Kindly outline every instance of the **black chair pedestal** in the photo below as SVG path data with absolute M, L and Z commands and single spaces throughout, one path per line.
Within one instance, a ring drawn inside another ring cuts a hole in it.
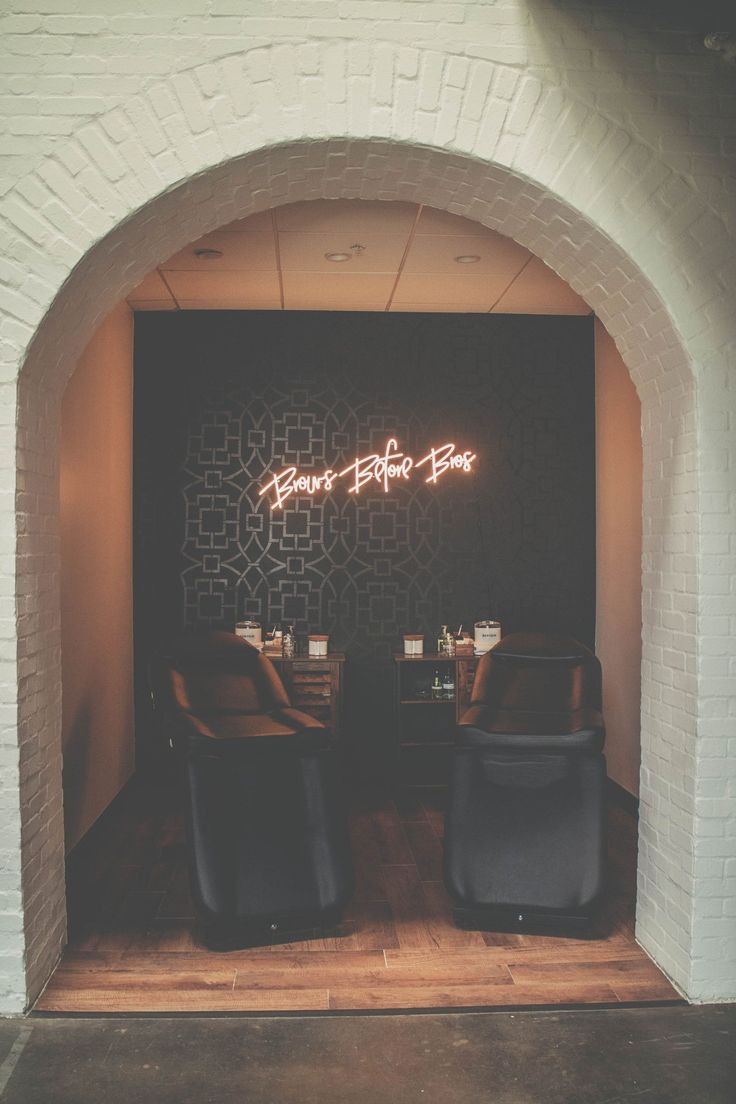
M 445 883 L 454 903 L 454 917 L 459 926 L 483 931 L 542 932 L 586 936 L 593 932 L 603 888 L 606 857 L 604 736 L 600 707 L 601 671 L 597 659 L 579 643 L 550 636 L 520 634 L 504 638 L 478 665 L 470 707 L 461 718 L 457 730 L 445 828 Z

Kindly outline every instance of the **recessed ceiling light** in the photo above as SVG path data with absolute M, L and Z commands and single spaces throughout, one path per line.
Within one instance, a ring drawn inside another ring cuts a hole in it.
M 470 264 L 475 263 L 481 260 L 481 255 L 459 255 L 454 258 L 455 262 L 461 264 Z
M 196 257 L 201 260 L 212 260 L 221 258 L 223 255 L 223 251 L 211 248 L 198 248 L 193 251 Z
M 351 253 L 339 252 L 329 252 L 324 255 L 326 260 L 337 263 L 349 261 L 352 257 Z

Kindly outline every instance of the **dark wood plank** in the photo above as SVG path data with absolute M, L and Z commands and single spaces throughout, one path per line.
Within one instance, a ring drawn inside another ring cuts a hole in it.
M 47 992 L 53 993 L 61 987 L 69 992 L 84 993 L 90 990 L 127 990 L 149 993 L 159 991 L 182 991 L 189 993 L 199 990 L 216 990 L 231 991 L 235 984 L 237 971 L 233 969 L 196 969 L 180 971 L 174 965 L 167 971 L 152 971 L 146 968 L 145 962 L 139 962 L 135 968 L 109 969 L 102 971 L 81 972 L 77 970 L 67 970 L 63 964 L 57 971 Z
M 517 984 L 569 984 L 576 981 L 586 981 L 601 980 L 613 984 L 620 980 L 623 984 L 634 979 L 643 984 L 648 981 L 657 982 L 662 976 L 657 967 L 646 956 L 606 959 L 592 955 L 587 959 L 572 960 L 563 954 L 548 962 L 512 959 L 508 964 L 508 969 Z
M 532 987 L 497 984 L 434 985 L 427 983 L 415 986 L 329 989 L 329 1007 L 333 1009 L 407 1009 L 412 1008 L 439 1009 L 473 1007 L 491 1008 L 495 1007 L 549 1005 L 588 1003 L 617 1003 L 617 998 L 613 989 L 605 984 L 572 986 L 567 990 L 557 987 Z
M 609 982 L 619 1001 L 624 1002 L 663 1001 L 677 1001 L 685 1003 L 683 998 L 664 976 L 660 975 L 658 979 L 649 979 L 645 982 L 640 983 L 629 979 L 622 981 L 616 980 Z
M 399 946 L 403 949 L 420 949 L 437 948 L 437 941 L 431 930 L 428 906 L 417 870 L 413 865 L 384 866 L 384 877 L 389 905 L 393 913 L 395 930 Z
M 353 814 L 350 820 L 350 832 L 356 883 L 354 902 L 367 902 L 386 901 L 386 891 L 383 878 L 381 854 L 375 835 L 368 830 L 370 814 Z
M 393 912 L 387 902 L 368 902 L 360 905 L 356 904 L 348 907 L 343 926 L 344 932 L 341 937 L 338 950 L 342 954 L 352 950 L 362 951 L 394 949 L 399 946 Z
M 408 865 L 412 867 L 414 860 L 402 822 L 392 802 L 388 807 L 376 809 L 364 823 L 363 828 L 374 840 L 376 844 L 381 863 L 385 866 Z
M 163 990 L 147 991 L 121 989 L 88 989 L 83 991 L 60 994 L 47 990 L 36 1005 L 36 1010 L 51 1012 L 182 1012 L 295 1011 L 326 1010 L 329 1006 L 329 995 L 327 990 L 290 989 L 282 991 L 250 991 Z
M 403 826 L 419 876 L 422 881 L 439 882 L 442 878 L 443 854 L 441 844 L 430 822 L 426 819 L 404 822 Z
M 484 948 L 485 946 L 481 933 L 469 931 L 458 928 L 452 920 L 451 903 L 442 884 L 438 882 L 422 882 L 422 888 L 427 907 L 427 922 L 433 941 L 438 949 L 444 952 L 459 949 Z

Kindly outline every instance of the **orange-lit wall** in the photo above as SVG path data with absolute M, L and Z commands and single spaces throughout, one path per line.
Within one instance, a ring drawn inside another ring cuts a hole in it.
M 74 846 L 115 796 L 134 770 L 132 619 L 132 432 L 132 356 L 133 314 L 123 302 L 105 320 L 86 349 L 64 395 L 62 413 L 61 475 L 61 563 L 64 793 L 67 850 Z
M 613 341 L 600 323 L 596 322 L 595 339 L 596 361 L 597 547 L 597 600 L 596 623 L 597 653 L 602 663 L 604 679 L 604 713 L 607 731 L 606 748 L 609 776 L 635 796 L 639 791 L 640 726 L 642 491 L 642 456 L 639 397 Z

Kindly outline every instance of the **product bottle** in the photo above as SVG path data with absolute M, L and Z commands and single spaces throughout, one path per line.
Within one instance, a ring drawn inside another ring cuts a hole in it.
M 431 694 L 432 700 L 441 700 L 442 696 L 442 683 L 440 677 L 439 669 L 435 669 L 431 690 Z
M 446 631 L 445 639 L 444 654 L 448 657 L 455 657 L 455 638 L 453 633 L 449 630 Z
M 451 668 L 448 668 L 443 677 L 442 682 L 442 696 L 443 700 L 452 701 L 455 697 L 455 687 L 453 674 Z
M 293 658 L 295 654 L 295 639 L 293 631 L 293 627 L 289 625 L 283 635 L 282 640 L 282 653 L 284 658 Z
M 447 632 L 447 625 L 443 625 L 437 640 L 437 654 L 440 655 L 444 653 L 446 644 Z

